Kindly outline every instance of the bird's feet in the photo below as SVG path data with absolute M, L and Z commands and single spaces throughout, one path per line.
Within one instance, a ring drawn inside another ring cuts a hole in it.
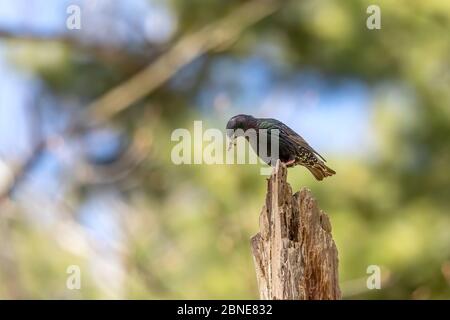
M 293 167 L 295 164 L 295 159 L 291 159 L 293 160 L 290 160 L 284 163 L 287 167 Z

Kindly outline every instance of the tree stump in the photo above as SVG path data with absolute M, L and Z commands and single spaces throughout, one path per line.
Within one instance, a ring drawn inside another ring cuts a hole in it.
M 338 252 L 331 234 L 331 226 L 328 216 L 319 208 L 309 189 L 305 188 L 293 195 L 291 187 L 287 182 L 287 167 L 278 161 L 271 176 L 268 180 L 268 187 L 265 204 L 260 215 L 260 232 L 251 238 L 251 243 L 256 273 L 261 299 L 301 299 L 305 300 L 330 299 L 341 299 L 341 294 L 338 281 Z

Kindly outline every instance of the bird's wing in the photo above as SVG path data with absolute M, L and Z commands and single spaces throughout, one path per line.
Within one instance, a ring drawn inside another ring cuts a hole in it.
M 275 119 L 261 119 L 259 123 L 259 128 L 262 129 L 272 130 L 273 129 L 278 129 L 292 140 L 302 147 L 317 155 L 325 162 L 326 162 L 325 158 L 321 155 L 315 150 L 298 134 L 296 132 L 280 121 Z

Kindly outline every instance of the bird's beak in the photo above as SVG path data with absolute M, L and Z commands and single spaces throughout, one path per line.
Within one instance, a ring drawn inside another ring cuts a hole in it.
M 236 145 L 236 136 L 233 134 L 229 139 L 229 143 L 227 151 L 229 151 L 234 147 L 232 146 Z

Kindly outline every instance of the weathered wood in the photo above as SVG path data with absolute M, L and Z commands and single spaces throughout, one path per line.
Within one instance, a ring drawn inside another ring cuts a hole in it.
M 319 208 L 309 189 L 305 188 L 293 195 L 291 187 L 287 182 L 287 168 L 278 162 L 268 182 L 268 187 L 265 204 L 260 215 L 260 232 L 251 238 L 252 249 L 259 289 L 261 299 L 341 299 L 341 294 L 338 281 L 338 252 L 331 234 L 331 226 L 328 216 Z

